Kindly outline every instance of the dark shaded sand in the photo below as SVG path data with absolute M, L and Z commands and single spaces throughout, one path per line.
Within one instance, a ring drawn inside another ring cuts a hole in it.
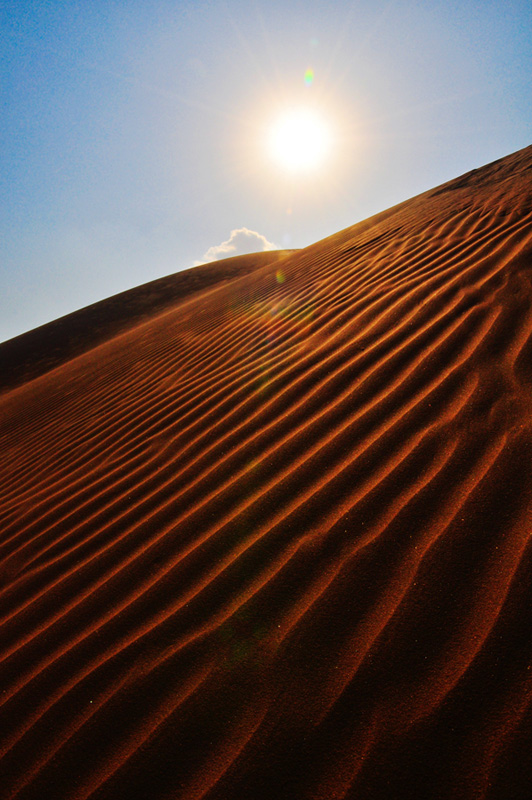
M 171 298 L 148 285 L 62 320 L 55 358 L 34 338 L 17 362 L 10 342 L 0 347 L 5 367 L 0 405 L 2 460 L 0 466 L 0 793 L 3 799 L 273 800 L 434 798 L 528 800 L 532 797 L 532 250 L 532 148 L 527 148 L 293 254 L 247 257 L 245 275 L 235 274 L 233 260 L 209 266 L 214 278 L 190 294 L 187 279 Z M 180 286 L 178 275 L 160 286 Z

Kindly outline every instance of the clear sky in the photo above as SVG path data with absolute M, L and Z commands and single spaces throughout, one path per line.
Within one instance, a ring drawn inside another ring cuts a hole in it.
M 1 45 L 0 341 L 115 293 L 213 257 L 266 247 L 303 247 L 453 177 L 532 143 L 532 3 L 528 0 L 355 0 L 351 2 L 271 0 L 78 0 L 6 0 L 0 6 Z M 301 105 L 316 110 L 332 134 L 332 145 L 322 164 L 306 173 L 294 173 L 273 160 L 267 145 L 268 132 L 283 109 Z M 242 228 L 252 232 L 232 236 L 237 250 L 217 247 Z

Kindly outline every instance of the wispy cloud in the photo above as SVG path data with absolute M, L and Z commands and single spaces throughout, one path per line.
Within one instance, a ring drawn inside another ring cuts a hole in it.
M 210 247 L 203 256 L 201 261 L 196 261 L 194 266 L 242 254 L 260 251 L 266 251 L 278 249 L 276 245 L 268 240 L 265 236 L 255 231 L 243 227 L 241 228 L 232 230 L 229 239 L 218 245 Z

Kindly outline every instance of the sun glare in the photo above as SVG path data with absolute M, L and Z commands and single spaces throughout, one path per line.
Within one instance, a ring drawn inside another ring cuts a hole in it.
M 285 112 L 276 122 L 271 129 L 269 143 L 269 148 L 272 158 L 281 166 L 289 171 L 298 172 L 313 170 L 323 163 L 331 147 L 331 135 L 328 127 L 318 113 L 309 109 L 299 108 Z

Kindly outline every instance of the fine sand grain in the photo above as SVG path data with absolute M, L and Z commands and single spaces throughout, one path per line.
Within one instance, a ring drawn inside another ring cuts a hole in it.
M 450 182 L 300 251 L 234 258 L 130 291 L 0 346 L 0 797 L 24 800 L 404 800 L 529 800 L 532 796 L 532 194 L 532 147 Z

